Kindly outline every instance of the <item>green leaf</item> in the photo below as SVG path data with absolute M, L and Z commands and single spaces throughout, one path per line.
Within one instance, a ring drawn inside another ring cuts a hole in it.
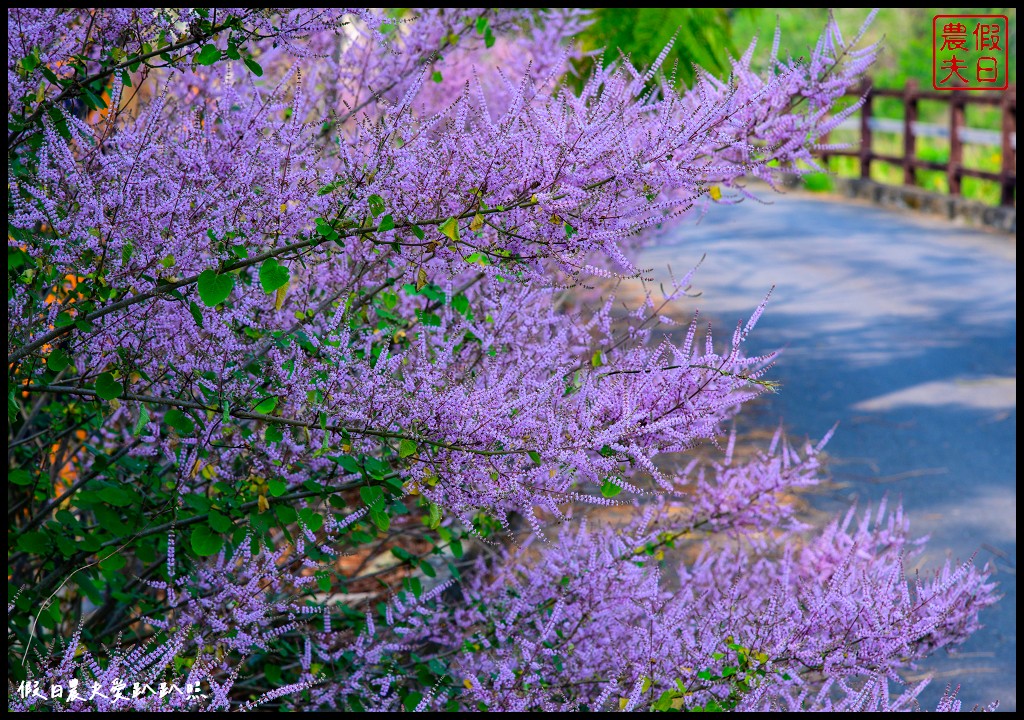
M 415 442 L 409 439 L 402 439 L 399 448 L 399 454 L 400 458 L 405 458 L 415 454 L 417 452 L 418 448 Z
M 450 544 L 450 548 L 453 554 L 456 559 L 461 559 L 463 555 L 463 550 L 462 546 L 461 541 L 457 539 L 453 539 Z
M 303 508 L 298 511 L 299 517 L 310 531 L 316 532 L 323 526 L 324 520 L 322 515 L 309 508 Z
M 282 429 L 276 425 L 271 425 L 266 429 L 265 438 L 268 443 L 277 443 L 283 440 L 284 435 Z
M 618 495 L 623 489 L 609 480 L 605 480 L 601 488 L 601 494 L 606 498 L 612 498 Z
M 243 59 L 246 66 L 258 77 L 262 77 L 264 71 L 262 67 L 253 59 L 249 57 Z
M 48 369 L 54 372 L 60 372 L 70 365 L 71 360 L 67 353 L 58 347 L 49 355 L 46 362 Z
M 135 437 L 139 437 L 147 424 L 150 422 L 150 415 L 145 405 L 144 404 L 140 406 L 140 410 L 139 415 L 133 427 L 132 434 Z
M 31 266 L 34 264 L 29 258 L 26 252 L 16 247 L 8 246 L 8 270 L 15 270 L 27 264 Z M 31 242 L 31 234 L 21 229 L 17 228 L 9 227 L 9 231 L 13 239 L 19 242 L 27 243 Z
M 362 457 L 363 464 L 367 472 L 374 478 L 382 478 L 389 473 L 390 469 L 389 465 L 371 456 Z
M 528 455 L 534 463 L 540 465 L 542 459 L 539 453 L 535 451 L 531 450 L 528 451 Z
M 204 513 L 209 511 L 212 506 L 212 500 L 203 494 L 193 493 L 189 493 L 182 496 L 182 500 L 187 506 Z
M 87 88 L 82 88 L 82 96 L 86 104 L 94 111 L 99 111 L 106 108 L 106 102 L 101 98 Z
M 207 307 L 213 307 L 227 299 L 231 293 L 235 282 L 235 276 L 231 274 L 218 274 L 213 270 L 205 270 L 200 274 L 197 285 L 199 294 L 202 301 Z
M 443 77 L 440 71 L 434 71 L 431 76 L 433 81 L 437 83 L 443 82 Z
M 491 48 L 495 43 L 496 39 L 493 33 L 489 27 L 488 27 L 485 33 L 485 48 Z
M 95 389 L 99 397 L 104 400 L 111 400 L 118 397 L 123 393 L 124 389 L 122 384 L 114 380 L 113 375 L 109 372 L 103 372 L 97 379 L 95 385 Z
M 273 412 L 277 405 L 279 399 L 275 396 L 268 397 L 255 406 L 254 411 L 255 413 L 266 414 Z
M 362 471 L 362 468 L 355 458 L 348 456 L 340 456 L 336 458 L 339 465 L 348 473 L 358 473 Z
M 208 524 L 216 533 L 225 533 L 230 531 L 233 526 L 231 519 L 227 516 L 217 511 L 211 509 L 208 516 Z
M 74 556 L 76 552 L 76 547 L 72 539 L 66 536 L 61 535 L 56 538 L 57 545 L 62 555 L 66 558 L 70 558 Z
M 435 530 L 440 526 L 442 515 L 441 509 L 436 503 L 430 503 L 429 507 L 428 526 L 430 529 Z
M 72 136 L 65 117 L 59 109 L 51 107 L 46 111 L 49 117 L 59 135 L 66 140 L 70 140 Z
M 385 512 L 373 510 L 371 509 L 370 513 L 369 513 L 371 520 L 378 529 L 382 532 L 387 532 L 390 526 L 390 518 Z
M 394 493 L 399 495 L 403 493 L 404 485 L 403 481 L 397 477 L 386 477 L 384 480 L 389 489 Z M 403 504 L 396 499 L 396 503 L 393 507 L 399 507 L 404 509 L 396 512 L 401 514 L 408 509 Z
M 195 57 L 195 61 L 201 65 L 211 65 L 221 59 L 221 51 L 213 44 L 211 43 L 204 46 L 201 50 Z
M 370 210 L 374 217 L 381 215 L 384 211 L 385 207 L 385 202 L 383 198 L 376 194 L 371 194 L 367 200 Z
M 28 485 L 32 483 L 32 478 L 29 472 L 23 469 L 19 469 L 17 470 L 9 471 L 8 477 L 8 481 L 17 485 Z
M 280 521 L 285 524 L 294 523 L 298 518 L 296 511 L 289 505 L 285 504 L 276 506 L 275 512 Z
M 417 692 L 412 692 L 403 699 L 403 706 L 407 712 L 414 712 L 421 701 L 423 697 L 421 693 Z
M 661 695 L 657 701 L 652 705 L 652 709 L 656 711 L 662 712 L 670 710 L 672 706 L 672 702 L 679 696 L 674 691 L 666 690 Z
M 116 507 L 127 507 L 132 505 L 137 502 L 138 496 L 133 492 L 114 486 L 108 486 L 97 492 L 97 495 L 105 502 Z
M 93 603 L 98 605 L 102 603 L 103 596 L 87 573 L 80 573 L 75 576 L 75 581 L 85 593 Z
M 259 272 L 259 278 L 264 292 L 269 294 L 288 283 L 290 275 L 289 270 L 286 266 L 279 264 L 275 258 L 268 258 L 261 266 Z
M 403 579 L 403 587 L 410 592 L 418 599 L 421 595 L 423 590 L 421 581 L 416 577 L 407 577 Z
M 255 533 L 260 534 L 266 533 L 269 529 L 273 519 L 271 513 L 261 513 L 254 511 L 249 514 L 248 518 L 250 527 Z M 251 544 L 252 552 L 257 553 L 259 549 L 259 540 L 254 537 L 250 540 L 256 540 L 255 544 Z
M 603 357 L 603 353 L 599 350 L 594 352 L 591 359 L 591 363 L 594 368 L 600 367 L 604 364 Z
M 273 685 L 278 686 L 283 684 L 281 672 L 281 668 L 278 666 L 270 664 L 265 664 L 263 667 L 263 672 L 268 681 Z
M 444 235 L 454 242 L 459 242 L 459 231 L 458 222 L 454 217 L 450 217 L 439 226 L 439 231 Z
M 455 311 L 464 316 L 469 317 L 469 309 L 470 307 L 468 298 L 462 294 L 457 294 L 452 300 L 451 306 Z
M 174 408 L 165 413 L 164 418 L 164 423 L 169 427 L 177 431 L 179 434 L 187 436 L 193 434 L 195 427 L 193 420 L 178 408 Z
M 399 546 L 391 547 L 391 551 L 394 556 L 400 560 L 407 561 L 412 559 L 413 557 L 412 553 Z
M 395 226 L 392 214 L 388 214 L 383 217 L 379 222 L 378 231 L 386 231 L 393 230 Z
M 17 546 L 19 550 L 35 554 L 43 554 L 49 551 L 52 547 L 50 539 L 46 533 L 38 531 L 23 533 L 18 539 Z
M 194 301 L 190 301 L 189 309 L 192 316 L 198 327 L 201 328 L 203 327 L 203 318 L 202 314 L 201 309 Z
M 212 531 L 208 526 L 200 524 L 193 529 L 191 536 L 191 542 L 192 548 L 197 555 L 202 556 L 210 556 L 216 554 L 221 548 L 223 544 L 223 539 Z
M 488 27 L 488 18 L 485 16 L 481 16 L 477 18 L 475 26 L 476 32 L 481 35 L 484 34 Z
M 55 85 L 66 87 L 74 81 L 70 78 L 62 79 L 57 76 L 47 65 L 44 64 L 40 66 L 40 71 L 46 79 Z
M 320 196 L 326 195 L 332 192 L 339 187 L 343 186 L 345 184 L 345 180 L 340 180 L 338 181 L 332 182 L 318 190 L 317 195 Z
M 377 487 L 367 486 L 360 487 L 360 496 L 364 503 L 372 510 L 379 509 L 383 509 L 384 505 L 383 493 L 381 489 Z
M 315 576 L 319 589 L 324 593 L 329 593 L 331 590 L 331 580 L 329 574 L 325 571 L 318 571 Z

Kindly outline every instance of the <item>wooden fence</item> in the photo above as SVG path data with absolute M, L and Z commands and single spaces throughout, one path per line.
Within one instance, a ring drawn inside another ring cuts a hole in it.
M 904 89 L 874 89 L 867 82 L 849 94 L 866 98 L 860 112 L 859 125 L 861 137 L 859 149 L 831 150 L 820 152 L 824 162 L 831 156 L 850 156 L 860 159 L 861 178 L 870 179 L 871 163 L 878 161 L 894 164 L 903 168 L 903 182 L 907 185 L 917 185 L 916 170 L 920 169 L 944 171 L 948 176 L 949 193 L 960 196 L 962 177 L 975 177 L 999 183 L 1001 205 L 1013 207 L 1015 203 L 1016 163 L 1015 135 L 1016 131 L 1016 85 L 1005 91 L 947 91 L 921 90 L 915 81 L 910 81 Z M 998 173 L 965 167 L 963 163 L 963 149 L 965 142 L 972 143 L 971 130 L 965 127 L 965 109 L 968 104 L 996 106 L 1002 109 L 1001 129 L 996 136 L 1001 150 L 1001 168 Z M 903 154 L 899 156 L 877 153 L 872 150 L 872 133 L 876 131 L 880 123 L 895 124 L 901 121 L 886 121 L 872 115 L 874 98 L 901 98 L 904 109 L 902 124 Z M 918 107 L 921 100 L 946 102 L 950 105 L 948 133 L 922 133 L 918 118 Z M 916 140 L 922 134 L 948 134 L 950 153 L 948 162 L 944 163 L 923 160 L 916 158 Z

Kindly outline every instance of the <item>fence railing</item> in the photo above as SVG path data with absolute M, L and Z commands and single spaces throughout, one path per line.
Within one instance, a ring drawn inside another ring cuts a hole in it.
M 902 167 L 904 185 L 917 185 L 916 170 L 937 170 L 947 173 L 950 195 L 960 195 L 963 177 L 979 178 L 1000 183 L 1000 205 L 1013 206 L 1015 202 L 1016 164 L 1016 85 L 1005 91 L 947 91 L 921 90 L 915 81 L 909 81 L 903 89 L 876 89 L 866 82 L 849 94 L 866 97 L 858 119 L 848 120 L 849 125 L 860 127 L 860 149 L 830 150 L 819 153 L 824 162 L 831 156 L 846 156 L 859 158 L 861 178 L 870 179 L 872 162 L 886 162 Z M 998 145 L 1001 150 L 1001 165 L 999 173 L 964 166 L 964 144 Z M 997 132 L 964 127 L 967 104 L 995 106 L 1001 108 L 1001 129 Z M 917 139 L 923 136 L 948 136 L 950 147 L 949 160 L 944 163 L 916 158 Z M 918 122 L 919 103 L 923 100 L 947 102 L 950 106 L 948 128 Z M 874 152 L 872 142 L 875 131 L 902 133 L 904 153 L 900 156 Z M 902 120 L 873 117 L 873 101 L 877 98 L 894 98 L 902 100 L 904 111 Z

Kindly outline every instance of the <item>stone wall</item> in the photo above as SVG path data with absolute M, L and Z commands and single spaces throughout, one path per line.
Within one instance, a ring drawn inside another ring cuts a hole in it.
M 942 216 L 951 219 L 962 219 L 968 224 L 987 227 L 1012 234 L 1016 234 L 1016 207 L 996 207 L 957 196 L 937 193 L 910 186 L 889 185 L 858 178 L 843 178 L 832 176 L 833 192 L 841 196 L 871 201 L 881 206 L 918 211 Z M 786 184 L 792 187 L 801 185 L 797 176 L 788 176 Z

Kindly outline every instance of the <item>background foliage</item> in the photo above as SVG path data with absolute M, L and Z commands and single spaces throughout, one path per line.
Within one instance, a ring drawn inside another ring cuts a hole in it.
M 759 49 L 754 56 L 752 66 L 763 71 L 775 29 L 780 29 L 786 51 L 797 57 L 810 54 L 829 18 L 828 8 L 730 8 L 602 8 L 595 11 L 596 21 L 582 35 L 585 48 L 604 48 L 603 58 L 606 63 L 618 58 L 620 49 L 628 48 L 633 61 L 642 66 L 653 61 L 672 36 L 678 36 L 670 57 L 678 64 L 678 80 L 686 85 L 693 82 L 693 63 L 720 75 L 728 74 L 728 58 L 740 56 L 751 38 L 759 38 Z M 1008 42 L 1010 67 L 1016 69 L 1016 8 L 881 8 L 867 33 L 867 41 L 882 43 L 879 56 L 869 75 L 876 88 L 903 88 L 908 81 L 916 81 L 923 88 L 931 87 L 932 17 L 938 14 L 995 14 L 1008 16 L 1010 32 Z M 1001 148 L 968 144 L 965 148 L 966 166 L 998 173 L 1001 166 Z M 998 206 L 1001 191 L 997 183 L 973 178 L 963 178 L 962 195 Z M 949 160 L 949 143 L 946 139 L 927 136 L 917 139 L 917 158 L 942 163 Z M 967 126 L 999 131 L 1002 116 L 997 108 L 968 106 Z M 924 101 L 919 108 L 920 122 L 949 125 L 947 103 Z M 919 186 L 940 193 L 948 192 L 947 175 L 941 171 L 921 170 L 917 172 Z M 872 179 L 897 186 L 903 182 L 902 169 L 879 161 L 872 166 Z M 875 135 L 875 152 L 902 155 L 902 138 L 899 134 L 879 132 Z M 859 161 L 855 158 L 832 157 L 828 169 L 840 177 L 860 177 Z M 903 119 L 903 107 L 899 101 L 883 98 L 876 100 L 874 112 L 877 117 Z M 842 28 L 856 27 L 863 13 L 860 9 L 838 8 L 831 11 Z M 827 175 L 811 174 L 804 179 L 809 190 L 831 190 L 832 184 Z M 857 129 L 835 132 L 832 142 L 856 144 L 860 141 Z

